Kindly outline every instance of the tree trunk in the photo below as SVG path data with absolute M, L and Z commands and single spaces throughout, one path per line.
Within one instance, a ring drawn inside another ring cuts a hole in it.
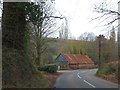
M 25 29 L 25 10 L 23 3 L 21 4 L 22 3 L 10 2 L 4 2 L 3 5 L 2 25 L 2 32 L 3 30 L 2 37 L 2 41 L 3 39 L 2 44 L 2 45 L 8 48 L 13 48 L 19 50 L 23 50 L 24 46 Z M 21 6 L 19 5 L 22 5 L 22 8 Z

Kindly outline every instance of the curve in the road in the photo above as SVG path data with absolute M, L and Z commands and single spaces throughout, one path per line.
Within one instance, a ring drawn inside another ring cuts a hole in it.
M 77 70 L 69 72 L 66 72 L 57 79 L 55 86 L 57 88 L 118 88 L 118 85 L 114 83 L 104 80 L 95 76 L 95 74 L 97 70 L 98 69 L 87 69 L 85 70 Z

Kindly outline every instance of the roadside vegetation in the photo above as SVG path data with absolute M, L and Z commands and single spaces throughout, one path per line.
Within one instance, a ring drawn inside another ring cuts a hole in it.
M 45 71 L 51 73 L 56 73 L 58 69 L 58 66 L 54 64 L 48 64 L 46 65 L 45 65 L 38 67 L 38 70 L 43 71 Z
M 113 62 L 105 63 L 100 70 L 98 70 L 96 75 L 102 78 L 113 82 L 118 83 L 120 84 L 119 79 L 119 75 L 120 75 L 119 71 L 120 67 L 120 62 L 116 61 L 111 61 Z

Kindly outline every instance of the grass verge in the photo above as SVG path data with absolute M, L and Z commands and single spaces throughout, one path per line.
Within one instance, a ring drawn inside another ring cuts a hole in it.
M 48 88 L 53 88 L 58 77 L 62 74 L 64 74 L 60 72 L 52 73 L 43 72 L 45 78 L 48 80 L 49 84 Z

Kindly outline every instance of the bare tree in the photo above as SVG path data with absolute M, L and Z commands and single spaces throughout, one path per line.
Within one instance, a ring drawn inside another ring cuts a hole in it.
M 110 25 L 116 23 L 118 19 L 120 19 L 119 15 L 120 17 L 120 13 L 115 9 L 110 7 L 109 3 L 111 3 L 107 0 L 104 1 L 100 3 L 102 4 L 97 5 L 96 3 L 94 6 L 94 11 L 101 14 L 99 15 L 101 16 L 99 16 L 94 19 L 99 19 L 103 20 L 103 23 L 105 21 L 106 22 L 105 26 L 108 25 Z M 113 0 L 109 0 L 111 1 Z
M 63 18 L 64 22 L 62 23 L 61 30 L 59 32 L 59 37 L 62 39 L 68 39 L 69 35 L 68 20 L 67 17 L 64 16 L 64 20 Z
M 55 16 L 54 13 L 54 9 L 52 8 L 55 8 L 51 5 L 53 4 L 50 0 L 46 0 L 45 2 L 40 1 L 35 3 L 31 3 L 34 4 L 34 8 L 31 8 L 35 11 L 33 12 L 35 15 L 34 14 L 32 19 L 29 14 L 28 19 L 32 22 L 29 22 L 28 28 L 31 29 L 31 42 L 33 43 L 35 51 L 35 58 L 36 58 L 35 60 L 36 64 L 40 65 L 41 63 L 42 65 L 43 60 L 42 62 L 41 57 L 43 53 L 46 49 L 47 48 L 47 44 L 48 40 L 47 37 L 55 32 L 59 27 L 57 27 L 57 20 L 55 19 L 63 19 L 63 17 Z
M 95 5 L 94 10 L 95 12 L 100 13 L 100 16 L 99 16 L 93 19 L 98 19 L 102 20 L 103 23 L 105 20 L 106 24 L 104 24 L 104 26 L 108 26 L 108 28 L 111 24 L 112 25 L 116 27 L 118 27 L 118 36 L 117 34 L 118 38 L 117 36 L 118 44 L 118 56 L 120 60 L 120 2 L 118 2 L 118 10 L 111 8 L 110 7 L 108 0 L 103 1 L 100 5 Z M 111 0 L 110 0 L 111 2 L 113 1 Z

